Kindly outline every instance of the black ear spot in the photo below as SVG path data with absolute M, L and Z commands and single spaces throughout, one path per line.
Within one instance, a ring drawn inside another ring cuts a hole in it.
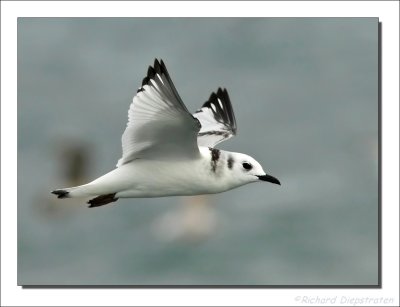
M 242 163 L 243 168 L 248 171 L 249 170 L 253 169 L 252 168 L 252 165 L 250 163 L 246 162 Z

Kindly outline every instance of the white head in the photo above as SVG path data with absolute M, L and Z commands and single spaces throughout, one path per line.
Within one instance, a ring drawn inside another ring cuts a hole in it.
M 280 184 L 279 180 L 272 176 L 267 174 L 263 169 L 261 165 L 253 158 L 247 155 L 239 153 L 226 152 L 227 173 L 232 172 L 231 176 L 231 180 L 237 185 L 242 185 L 253 182 L 264 181 L 276 184 Z

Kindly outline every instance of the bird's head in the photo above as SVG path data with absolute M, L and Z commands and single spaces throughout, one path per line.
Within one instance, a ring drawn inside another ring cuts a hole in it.
M 245 154 L 237 153 L 229 153 L 227 160 L 228 169 L 232 171 L 233 176 L 239 185 L 247 184 L 247 183 L 263 181 L 281 185 L 280 184 L 280 181 L 276 178 L 266 173 L 263 169 L 259 162 L 258 162 L 252 157 Z

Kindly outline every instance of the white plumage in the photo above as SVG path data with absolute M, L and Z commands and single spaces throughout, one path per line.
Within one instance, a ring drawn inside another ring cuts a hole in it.
M 219 88 L 217 92 L 212 94 L 199 110 L 192 114 L 187 110 L 174 85 L 163 62 L 156 59 L 153 66 L 149 67 L 148 71 L 129 108 L 127 126 L 122 136 L 122 156 L 118 161 L 116 169 L 87 184 L 81 186 L 56 190 L 52 192 L 60 198 L 73 197 L 96 197 L 89 201 L 90 207 L 96 207 L 115 201 L 121 197 L 155 197 L 179 195 L 196 195 L 222 192 L 248 183 L 261 180 L 279 184 L 277 179 L 266 174 L 259 163 L 248 155 L 223 151 L 212 147 L 236 134 L 236 122 L 230 99 L 226 90 Z

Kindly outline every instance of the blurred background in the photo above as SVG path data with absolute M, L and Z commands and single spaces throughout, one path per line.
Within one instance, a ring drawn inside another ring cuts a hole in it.
M 34 18 L 18 18 L 18 281 L 21 285 L 376 285 L 378 281 L 378 21 L 372 18 Z M 221 149 L 247 153 L 255 157 L 269 174 L 280 179 L 282 186 L 262 183 L 249 185 L 217 195 L 144 199 L 122 199 L 103 207 L 88 209 L 84 199 L 57 200 L 49 191 L 88 182 L 113 169 L 121 154 L 121 136 L 127 121 L 127 111 L 132 98 L 155 57 L 163 59 L 182 98 L 189 110 L 196 111 L 219 86 L 228 88 L 238 123 L 238 136 L 219 145 Z

